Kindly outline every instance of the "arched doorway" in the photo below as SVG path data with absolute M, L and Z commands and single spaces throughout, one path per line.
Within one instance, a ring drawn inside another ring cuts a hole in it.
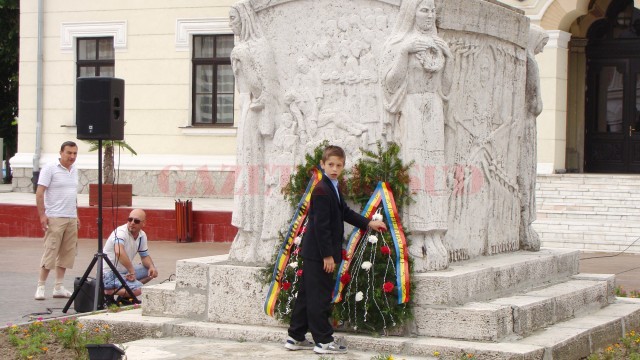
M 585 172 L 596 172 L 640 173 L 640 10 L 635 8 L 633 0 L 612 0 L 607 10 L 606 16 L 591 25 L 587 35 L 588 41 L 586 49 L 587 65 L 585 119 Z

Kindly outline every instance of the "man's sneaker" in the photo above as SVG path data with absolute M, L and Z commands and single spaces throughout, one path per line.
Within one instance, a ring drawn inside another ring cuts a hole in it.
M 70 298 L 72 294 L 72 293 L 62 286 L 58 287 L 60 288 L 54 288 L 53 293 L 53 298 Z
M 36 301 L 37 300 L 44 300 L 45 298 L 45 286 L 43 285 L 39 286 L 37 286 L 37 289 L 34 297 Z
M 314 348 L 314 352 L 316 353 L 323 354 L 343 354 L 347 352 L 347 347 L 342 345 L 340 345 L 335 342 L 332 342 L 328 343 L 316 343 Z
M 298 341 L 289 336 L 286 341 L 284 346 L 289 350 L 310 350 L 314 348 L 314 343 L 306 339 L 302 340 L 303 341 Z

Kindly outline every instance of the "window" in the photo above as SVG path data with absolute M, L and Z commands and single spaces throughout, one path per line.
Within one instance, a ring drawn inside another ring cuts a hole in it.
M 233 125 L 234 77 L 231 66 L 230 55 L 233 45 L 233 35 L 196 35 L 193 39 L 193 57 L 192 106 L 193 110 L 192 119 L 193 126 L 214 125 Z
M 113 38 L 110 37 L 106 38 L 77 38 L 77 77 L 93 76 L 114 77 L 114 64 L 115 66 Z

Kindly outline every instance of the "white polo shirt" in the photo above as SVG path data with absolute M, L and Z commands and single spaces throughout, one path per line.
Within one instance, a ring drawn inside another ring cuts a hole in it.
M 38 181 L 38 185 L 44 186 L 47 188 L 44 195 L 45 216 L 54 218 L 56 217 L 77 218 L 77 201 L 78 173 L 74 163 L 69 170 L 62 166 L 59 160 L 45 165 L 41 170 Z
M 124 224 L 115 229 L 110 235 L 103 248 L 104 252 L 115 266 L 119 272 L 126 273 L 127 269 L 122 264 L 117 262 L 115 252 L 115 248 L 116 244 L 123 244 L 127 255 L 130 261 L 134 264 L 134 258 L 137 252 L 141 258 L 149 255 L 148 252 L 147 237 L 145 232 L 141 230 L 137 238 L 134 238 L 128 229 L 127 224 Z M 104 264 L 103 268 L 103 272 L 111 271 L 107 264 Z

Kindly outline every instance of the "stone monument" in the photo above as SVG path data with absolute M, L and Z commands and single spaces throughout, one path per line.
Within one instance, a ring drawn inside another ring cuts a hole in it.
M 446 269 L 451 262 L 524 249 L 537 250 L 535 231 L 531 228 L 536 156 L 520 163 L 520 155 L 535 153 L 535 111 L 526 110 L 538 92 L 529 93 L 529 73 L 535 72 L 535 61 L 528 55 L 529 21 L 522 14 L 495 3 L 483 1 L 389 0 L 320 1 L 286 0 L 241 0 L 230 9 L 230 23 L 237 40 L 231 56 L 241 107 L 238 125 L 238 174 L 236 180 L 233 223 L 239 230 L 231 250 L 230 259 L 241 263 L 265 264 L 272 258 L 279 231 L 283 230 L 292 211 L 282 199 L 281 191 L 293 166 L 303 161 L 305 155 L 325 140 L 345 147 L 349 164 L 361 156 L 360 148 L 370 148 L 377 142 L 399 142 L 404 163 L 415 162 L 410 172 L 413 203 L 406 208 L 402 219 L 412 238 L 411 252 L 417 272 Z
M 436 350 L 444 358 L 460 358 L 461 351 L 490 359 L 584 359 L 598 346 L 611 345 L 630 329 L 640 327 L 640 304 L 622 303 L 614 298 L 614 275 L 578 274 L 579 251 L 541 249 L 531 223 L 535 218 L 535 120 L 542 107 L 535 54 L 543 49 L 547 37 L 541 29 L 531 27 L 523 13 L 491 0 L 241 0 L 230 9 L 230 24 L 237 37 L 231 59 L 241 103 L 238 124 L 238 169 L 233 223 L 239 230 L 229 255 L 177 261 L 176 281 L 144 288 L 142 310 L 147 326 L 165 334 L 281 342 L 287 334 L 280 322 L 266 315 L 263 306 L 269 288 L 258 278 L 274 252 L 278 234 L 292 212 L 281 193 L 293 166 L 324 140 L 343 146 L 348 153 L 347 166 L 360 156 L 360 148 L 391 141 L 399 143 L 404 162 L 414 161 L 411 176 L 414 203 L 404 209 L 402 219 L 410 232 L 410 253 L 416 266 L 410 298 L 414 319 L 404 331 L 412 337 L 375 337 L 346 334 L 351 349 L 431 357 Z

